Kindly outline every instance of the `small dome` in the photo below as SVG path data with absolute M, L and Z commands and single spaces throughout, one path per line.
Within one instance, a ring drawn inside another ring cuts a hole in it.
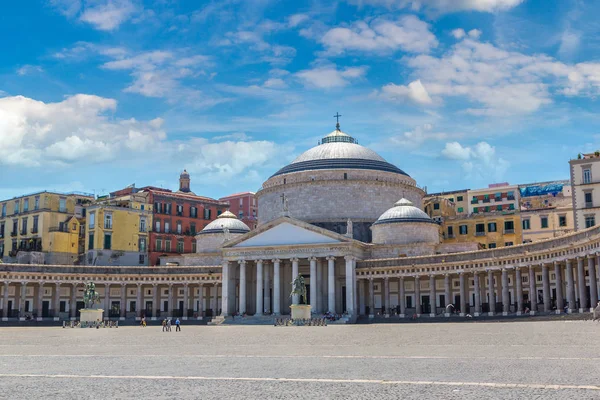
M 184 171 L 180 174 L 180 178 L 189 178 L 190 176 L 186 169 L 184 169 Z
M 400 199 L 394 206 L 382 214 L 374 224 L 374 225 L 390 223 L 405 222 L 418 222 L 435 223 L 424 211 L 414 206 L 412 202 L 404 198 Z
M 226 211 L 220 215 L 213 221 L 206 226 L 199 234 L 214 233 L 224 233 L 224 228 L 228 228 L 230 233 L 241 233 L 241 234 L 249 232 L 250 228 L 243 222 L 236 218 L 234 214 L 229 211 Z

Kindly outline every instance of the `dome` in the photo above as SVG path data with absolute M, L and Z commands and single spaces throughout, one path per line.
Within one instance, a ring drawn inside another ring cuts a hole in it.
M 374 224 L 375 225 L 402 222 L 416 222 L 435 223 L 426 213 L 417 207 L 414 206 L 412 202 L 404 198 L 395 203 L 394 207 L 391 208 L 382 214 Z
M 237 219 L 235 215 L 229 211 L 226 211 L 220 215 L 213 221 L 206 226 L 199 234 L 214 233 L 224 233 L 224 228 L 228 228 L 230 233 L 238 233 L 242 234 L 250 231 L 250 229 L 245 223 L 238 219 Z
M 320 144 L 308 150 L 299 156 L 290 164 L 276 172 L 272 177 L 288 173 L 310 170 L 329 169 L 359 169 L 376 170 L 396 173 L 408 176 L 404 171 L 389 163 L 382 157 L 375 152 L 358 144 L 354 138 L 338 129 L 336 129 L 321 140 Z
M 180 173 L 180 178 L 189 178 L 190 176 L 186 169 L 185 168 L 181 174 Z

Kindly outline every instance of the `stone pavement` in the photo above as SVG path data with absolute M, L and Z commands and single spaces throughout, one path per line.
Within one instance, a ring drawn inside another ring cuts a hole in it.
M 124 327 L 115 329 L 0 328 L 0 398 L 60 398 L 64 399 L 149 397 L 194 399 L 199 398 L 255 399 L 262 398 L 421 398 L 474 399 L 491 398 L 600 399 L 600 340 L 600 323 L 588 321 L 550 321 L 545 322 L 393 324 L 315 327 L 226 326 L 183 326 L 183 332 L 162 333 L 160 326 Z

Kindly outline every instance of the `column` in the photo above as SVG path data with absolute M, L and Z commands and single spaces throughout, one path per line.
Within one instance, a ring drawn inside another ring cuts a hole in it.
M 110 284 L 106 283 L 105 284 L 105 288 L 104 307 L 104 316 L 107 320 L 110 316 Z
M 263 315 L 264 310 L 263 299 L 263 286 L 264 282 L 263 273 L 263 260 L 257 260 L 256 265 L 256 310 L 255 315 Z
M 168 294 L 169 292 L 168 299 L 168 310 L 165 310 L 168 312 L 168 316 L 173 317 L 175 308 L 176 296 L 175 290 L 172 283 L 171 282 L 168 286 Z
M 466 315 L 467 295 L 465 277 L 465 273 L 460 271 L 459 275 L 459 279 L 460 299 L 460 316 L 464 316 Z
M 359 305 L 360 315 L 365 315 L 366 313 L 366 302 L 365 295 L 366 297 L 365 288 L 365 281 L 364 279 L 360 279 L 358 283 L 359 289 Z
M 54 302 L 53 306 L 54 320 L 57 321 L 59 320 L 60 304 L 60 293 L 61 285 L 60 281 L 55 283 L 55 288 L 54 292 L 55 292 Z
M 564 306 L 563 291 L 562 274 L 561 267 L 559 263 L 555 261 L 554 266 L 556 281 L 556 314 L 560 314 L 562 311 Z
M 219 311 L 218 300 L 218 284 L 216 281 L 214 284 L 214 305 L 215 315 L 220 315 Z
M 548 264 L 542 264 L 542 271 L 543 289 L 543 293 L 544 311 L 548 313 L 551 309 L 550 284 Z
M 345 262 L 346 295 L 346 310 L 347 314 L 352 315 L 354 314 L 354 281 L 353 264 L 354 256 L 344 256 L 346 263 Z
M 273 315 L 281 315 L 281 308 L 280 304 L 281 296 L 280 281 L 281 283 L 280 274 L 280 259 L 272 259 L 274 272 L 273 275 Z
M 126 283 L 121 283 L 121 291 L 120 310 L 120 316 L 121 320 L 125 319 L 126 315 L 126 288 Z
M 474 275 L 474 293 L 475 297 L 474 302 L 475 302 L 474 306 L 475 310 L 474 312 L 474 316 L 478 317 L 481 313 L 481 301 L 480 282 L 480 278 L 478 272 L 474 272 L 473 277 Z
M 142 306 L 143 300 L 143 291 L 142 284 L 138 282 L 136 291 L 137 295 L 136 302 L 137 319 L 141 319 L 142 318 L 143 308 L 143 304 Z
M 523 306 L 523 299 L 522 280 L 521 269 L 520 267 L 516 267 L 515 274 L 516 289 L 517 305 L 517 315 L 521 315 L 522 314 Z
M 585 281 L 584 266 L 582 257 L 577 257 L 577 268 L 578 272 L 577 283 L 579 294 L 579 313 L 583 313 L 586 307 L 587 303 L 587 298 Z
M 399 293 L 400 313 L 400 317 L 404 317 L 405 316 L 406 306 L 406 299 L 405 292 L 404 277 L 400 277 L 399 280 Z
M 316 313 L 322 313 L 324 309 L 323 305 L 322 286 L 323 278 L 322 280 L 323 275 L 323 271 L 322 264 L 321 260 L 317 259 L 316 264 L 316 277 L 317 275 L 316 283 L 317 281 L 316 288 Z
M 293 258 L 291 259 L 292 265 L 292 282 L 296 279 L 299 274 L 299 259 L 297 258 Z M 292 298 L 292 304 L 297 306 L 300 302 L 300 295 L 293 295 Z
M 317 292 L 318 283 L 317 285 L 318 280 L 317 267 L 317 260 L 314 256 L 309 258 L 310 266 L 310 298 L 311 312 L 314 313 L 318 312 Z
M 370 277 L 369 280 L 369 318 L 374 318 L 375 314 L 374 307 L 375 309 L 374 289 L 374 281 L 372 277 Z
M 503 316 L 507 316 L 510 310 L 509 295 L 508 276 L 508 272 L 506 268 L 503 268 L 501 272 L 502 288 L 502 296 Z
M 536 287 L 535 266 L 530 264 L 529 269 L 529 282 L 530 288 L 529 292 L 530 302 L 530 315 L 534 315 L 537 310 L 537 292 Z
M 445 291 L 444 289 L 446 305 L 447 307 L 449 304 L 453 304 L 453 300 L 451 298 L 451 289 L 450 278 L 449 274 L 445 274 L 444 277 L 444 285 Z M 450 317 L 450 313 L 446 312 L 449 310 L 446 306 L 445 313 L 445 317 Z
M 240 273 L 239 274 L 240 278 L 239 289 L 239 314 L 242 315 L 246 313 L 246 282 L 247 284 L 246 277 L 246 262 L 247 261 L 243 260 L 238 261 Z
M 489 311 L 488 315 L 493 316 L 495 312 L 495 304 L 496 302 L 494 286 L 494 280 L 493 271 L 491 270 L 487 270 L 488 274 L 488 295 Z
M 42 320 L 43 299 L 44 293 L 44 286 L 45 282 L 41 281 L 38 285 L 38 295 L 36 299 L 37 301 L 36 307 L 37 309 L 37 320 L 40 321 Z
M 197 314 L 199 319 L 204 317 L 205 305 L 204 288 L 204 284 L 200 282 L 198 289 Z M 224 290 L 223 289 L 222 297 L 223 299 L 224 294 Z M 222 308 L 224 309 L 224 307 L 222 304 Z
M 589 283 L 590 281 L 590 312 L 597 306 L 598 300 L 597 273 L 596 275 L 595 256 L 589 256 L 588 259 Z
M 436 298 L 435 275 L 430 275 L 429 279 L 430 291 L 430 317 L 435 317 L 436 313 Z
M 419 317 L 422 312 L 421 302 L 420 285 L 420 278 L 417 274 L 417 276 L 415 276 L 415 283 L 414 281 L 415 289 L 415 308 L 416 308 L 415 312 Z
M 233 286 L 231 281 L 232 275 L 230 264 L 228 260 L 222 260 L 222 271 L 221 275 L 222 287 L 222 315 L 225 317 L 230 316 L 232 312 L 235 312 L 235 307 L 232 306 L 235 296 L 231 296 L 234 285 Z M 210 297 L 210 287 L 208 287 L 207 294 Z M 203 304 L 205 299 L 202 299 Z M 216 316 L 213 312 L 213 317 Z
M 71 320 L 76 320 L 77 313 L 76 312 L 76 290 L 78 285 L 77 283 L 73 283 L 71 288 L 70 309 L 71 310 L 70 314 Z
M 389 317 L 390 313 L 391 302 L 390 298 L 389 277 L 386 276 L 384 279 L 385 304 L 384 316 Z
M 271 304 L 271 297 L 270 290 L 271 286 L 270 271 L 270 266 L 265 261 L 263 264 L 263 269 L 264 283 L 263 287 L 264 289 L 264 293 L 263 310 L 266 309 L 268 314 L 272 313 Z
M 2 319 L 3 321 L 7 321 L 9 316 L 8 303 L 9 286 L 10 282 L 5 280 L 4 284 L 3 303 L 3 312 Z
M 152 283 L 153 289 L 153 314 L 152 319 L 156 320 L 159 316 L 160 308 L 160 301 L 158 284 L 156 283 Z
M 572 260 L 568 259 L 566 261 L 566 272 L 565 270 L 567 283 L 566 292 L 567 290 L 568 313 L 572 313 L 576 309 L 576 305 L 575 298 L 576 300 L 573 270 Z
M 188 283 L 184 283 L 184 295 L 183 302 L 182 319 L 187 320 L 188 316 L 189 302 L 189 287 Z
M 329 257 L 326 258 L 328 262 L 328 312 L 335 314 L 335 257 Z M 371 308 L 370 312 L 372 315 L 373 311 Z

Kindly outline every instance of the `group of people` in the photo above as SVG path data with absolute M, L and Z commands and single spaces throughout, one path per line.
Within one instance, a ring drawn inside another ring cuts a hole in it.
M 162 324 L 162 331 L 165 332 L 165 331 L 170 332 L 172 329 L 172 323 L 171 319 L 163 319 Z M 176 331 L 181 331 L 181 323 L 178 317 L 175 321 Z

